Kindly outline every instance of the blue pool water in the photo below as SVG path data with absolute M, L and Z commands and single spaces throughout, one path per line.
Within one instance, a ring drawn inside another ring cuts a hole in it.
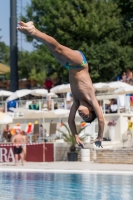
M 98 174 L 70 174 L 64 173 L 66 174 L 60 173 L 42 173 L 6 172 L 0 172 L 0 200 L 133 200 L 133 175 L 120 175 Z

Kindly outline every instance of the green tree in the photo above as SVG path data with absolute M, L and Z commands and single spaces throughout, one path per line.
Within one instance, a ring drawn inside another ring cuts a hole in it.
M 133 61 L 132 63 L 133 57 L 133 25 L 133 0 L 125 1 L 127 0 L 116 0 L 115 3 L 117 3 L 119 10 L 120 8 L 121 20 L 120 24 L 121 22 L 122 29 L 121 34 L 122 32 L 121 40 L 121 44 L 124 49 L 125 47 L 125 53 L 126 54 L 122 55 L 121 63 L 120 64 L 122 67 L 125 66 L 125 68 L 129 68 L 133 70 Z
M 19 57 L 18 61 L 19 75 L 22 78 L 29 78 L 29 77 L 31 74 L 32 70 L 35 71 L 32 69 L 35 69 L 36 73 L 38 73 L 46 71 L 45 68 L 46 68 L 45 64 L 44 59 L 41 55 L 40 57 L 40 53 L 39 49 L 32 52 L 24 51 L 18 53 Z
M 33 68 L 32 68 L 30 73 L 29 76 L 30 79 L 33 80 L 38 81 L 36 82 L 40 83 L 41 86 L 43 86 L 44 80 L 46 77 L 46 75 L 44 71 L 38 72 L 38 74 L 35 67 Z
M 10 51 L 9 46 L 8 46 L 3 42 L 2 41 L 2 36 L 0 36 L 0 62 L 4 64 L 9 65 L 10 61 Z M 1 32 L 1 28 L 0 30 Z
M 118 74 L 122 72 L 127 65 L 133 65 L 132 57 L 133 51 L 130 45 L 122 43 L 122 39 L 125 32 L 123 32 L 122 19 L 121 11 L 116 3 L 112 0 L 104 1 L 106 0 L 57 0 L 59 1 L 51 0 L 45 0 L 45 4 L 43 0 L 31 0 L 31 5 L 27 5 L 26 16 L 22 16 L 22 20 L 27 21 L 31 20 L 34 21 L 36 27 L 40 30 L 54 37 L 58 41 L 62 44 L 71 48 L 80 50 L 86 55 L 91 71 L 91 76 L 94 81 L 107 81 L 111 80 Z M 43 57 L 46 65 L 46 69 L 48 72 L 48 69 L 55 70 L 61 73 L 64 80 L 68 81 L 68 74 L 67 70 L 58 64 L 57 62 L 46 49 L 46 48 L 39 43 L 35 42 L 34 45 L 38 48 L 39 44 L 40 56 Z M 27 37 L 28 42 L 34 39 Z
M 121 21 L 123 28 L 123 36 L 122 40 L 123 38 L 122 42 L 123 44 L 127 44 L 132 46 L 133 44 L 133 0 L 125 1 L 127 0 L 117 0 L 114 2 L 116 2 L 120 10 L 120 12 L 122 16 L 122 21 Z

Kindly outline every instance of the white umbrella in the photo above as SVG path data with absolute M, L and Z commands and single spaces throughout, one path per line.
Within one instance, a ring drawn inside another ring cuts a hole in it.
M 2 103 L 6 104 L 5 103 L 3 100 L 3 97 L 7 97 L 12 95 L 12 92 L 4 90 L 0 90 L 0 94 Z M 4 105 L 3 104 L 3 106 L 4 106 Z
M 70 84 L 61 84 L 63 85 L 59 85 L 54 87 L 50 90 L 50 92 L 57 93 L 64 93 L 71 92 Z
M 7 103 L 9 101 L 16 100 L 14 99 L 20 98 L 27 95 L 31 94 L 31 90 L 27 89 L 24 89 L 20 90 L 16 90 L 18 91 L 11 93 L 13 94 L 6 99 Z
M 48 90 L 44 89 L 36 89 L 32 90 L 31 94 L 34 96 L 42 96 L 42 97 L 47 95 L 48 94 Z
M 49 90 L 51 91 L 49 92 L 58 93 L 59 89 L 61 85 L 57 85 L 59 86 L 56 86 Z
M 115 81 L 113 82 L 107 83 L 107 84 L 102 86 L 103 89 L 111 90 L 115 90 L 115 89 L 127 87 L 129 84 L 119 81 Z
M 98 83 L 94 83 L 93 86 L 94 87 L 96 91 L 104 91 L 108 89 L 102 87 L 107 85 L 107 83 L 104 83 L 100 82 Z
M 12 117 L 4 113 L 0 112 L 0 124 L 8 124 L 13 122 L 13 121 Z
M 11 96 L 13 92 L 8 91 L 4 90 L 0 90 L 0 96 L 6 97 L 7 96 Z
M 52 97 L 57 98 L 58 97 L 55 93 L 51 92 L 46 95 Z
M 48 94 L 48 90 L 44 89 L 36 89 L 32 90 L 31 94 L 34 96 L 39 96 L 44 97 L 49 96 L 53 97 L 57 97 L 58 96 L 54 93 L 53 92 L 49 93 Z
M 127 86 L 122 88 L 117 89 L 113 92 L 116 94 L 128 94 L 133 93 L 133 86 L 127 84 Z

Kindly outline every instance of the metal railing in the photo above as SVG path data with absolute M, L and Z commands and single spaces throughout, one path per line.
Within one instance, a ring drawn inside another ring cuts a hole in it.
M 19 99 L 16 104 L 16 108 L 20 108 L 29 109 L 29 105 L 32 104 L 32 100 L 33 101 L 37 104 L 39 105 L 39 110 L 47 110 L 47 102 L 49 102 L 45 99 L 35 99 L 23 100 Z M 55 108 L 55 104 L 57 104 L 57 108 L 59 108 L 70 109 L 70 108 L 72 104 L 72 101 L 71 103 L 67 103 L 66 98 L 55 98 L 50 100 L 51 108 L 53 111 Z M 118 109 L 116 113 L 128 113 L 133 111 L 133 106 L 130 106 L 129 104 L 128 108 L 124 107 L 120 109 L 118 105 Z M 0 107 L 1 111 L 2 109 L 6 112 L 8 111 L 7 106 L 7 102 L 3 101 L 0 101 Z M 104 103 L 102 107 L 101 105 L 101 108 L 104 114 L 112 114 L 108 111 L 110 110 L 105 110 L 105 105 Z M 129 103 L 130 105 L 130 102 Z
M 43 110 L 47 109 L 47 104 L 48 100 L 44 99 L 37 99 L 25 100 L 21 100 L 21 99 L 17 101 L 16 104 L 16 108 L 20 108 L 29 109 L 29 105 L 32 104 L 33 100 L 34 102 L 34 103 L 39 105 L 39 110 Z M 56 103 L 57 105 L 58 110 L 60 108 L 64 108 L 68 107 L 66 106 L 67 102 L 66 104 L 66 99 L 64 98 L 58 98 L 54 99 L 51 99 L 50 101 L 51 109 L 54 110 L 55 106 Z M 3 101 L 0 101 L 0 108 L 5 110 L 6 113 L 8 111 L 7 106 L 8 108 L 7 102 Z

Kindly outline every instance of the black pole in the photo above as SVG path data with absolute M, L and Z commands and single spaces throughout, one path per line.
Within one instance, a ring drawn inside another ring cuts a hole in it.
M 10 75 L 10 90 L 13 92 L 17 90 L 18 90 L 18 64 L 17 47 L 17 31 L 16 29 L 17 25 L 17 21 L 16 2 L 18 0 L 10 0 L 10 66 L 11 70 Z

